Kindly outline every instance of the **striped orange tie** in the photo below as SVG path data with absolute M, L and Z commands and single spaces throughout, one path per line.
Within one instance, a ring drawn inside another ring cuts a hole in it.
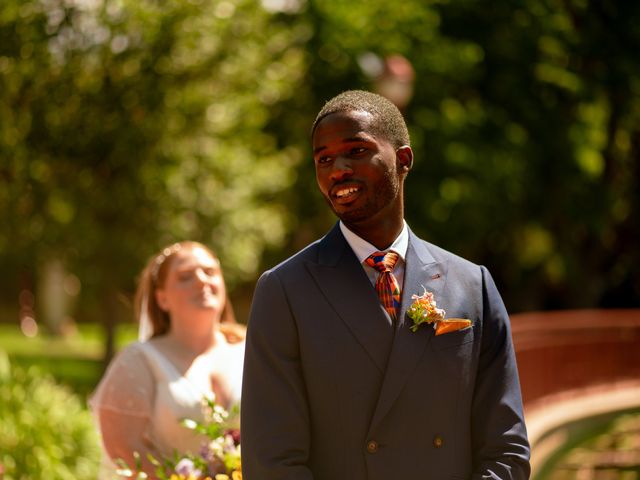
M 392 271 L 399 257 L 396 252 L 391 251 L 386 253 L 382 252 L 375 252 L 364 261 L 370 266 L 379 272 L 375 287 L 379 298 L 384 308 L 394 321 L 397 319 L 397 313 L 400 307 L 400 287 Z

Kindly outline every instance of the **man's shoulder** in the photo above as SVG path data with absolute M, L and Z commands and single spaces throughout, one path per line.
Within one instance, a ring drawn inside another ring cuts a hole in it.
M 317 258 L 319 246 L 321 239 L 318 239 L 300 250 L 289 257 L 277 265 L 273 268 L 280 270 L 290 268 L 294 268 L 309 261 L 313 261 Z
M 450 288 L 464 288 L 466 292 L 479 291 L 484 288 L 485 278 L 489 274 L 486 268 L 471 261 L 459 255 L 427 241 L 415 237 L 413 241 L 419 245 L 413 247 L 428 252 L 431 257 L 426 263 L 434 262 L 441 264 L 440 271 L 448 278 L 447 283 Z M 423 254 L 420 258 L 424 262 L 426 255 Z
M 420 247 L 427 250 L 437 262 L 443 262 L 452 263 L 463 268 L 478 269 L 479 265 L 457 254 L 447 250 L 437 245 L 422 239 L 413 234 L 411 238 L 412 241 L 417 243 Z
M 309 262 L 316 262 L 318 257 L 319 248 L 322 238 L 316 240 L 292 255 L 276 265 L 267 270 L 267 272 L 275 272 L 279 274 L 286 274 L 304 267 L 305 264 Z
M 268 270 L 264 273 L 271 273 L 275 272 L 279 275 L 286 275 L 304 270 L 306 265 L 310 263 L 333 263 L 344 251 L 348 245 L 337 224 L 324 235 L 273 267 Z

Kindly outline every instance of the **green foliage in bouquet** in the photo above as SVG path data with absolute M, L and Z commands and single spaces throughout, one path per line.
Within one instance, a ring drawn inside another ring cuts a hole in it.
M 97 475 L 100 456 L 99 441 L 89 412 L 84 408 L 81 400 L 66 387 L 56 384 L 53 379 L 32 367 L 26 369 L 11 365 L 5 353 L 0 350 L 0 464 L 4 469 L 4 480 L 55 480 L 59 479 L 94 480 Z

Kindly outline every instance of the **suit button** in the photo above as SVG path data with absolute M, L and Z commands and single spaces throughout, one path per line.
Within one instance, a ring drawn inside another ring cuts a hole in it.
M 366 448 L 367 452 L 372 454 L 377 452 L 378 450 L 378 444 L 375 440 L 371 440 L 367 442 Z
M 441 436 L 437 435 L 433 438 L 433 444 L 434 448 L 441 448 L 443 445 L 443 440 Z

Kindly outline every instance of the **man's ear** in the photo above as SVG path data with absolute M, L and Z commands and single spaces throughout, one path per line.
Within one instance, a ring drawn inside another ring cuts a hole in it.
M 411 147 L 407 145 L 404 145 L 396 149 L 396 156 L 399 172 L 407 174 L 412 167 L 413 161 L 413 153 Z
M 162 289 L 157 289 L 155 292 L 155 298 L 158 305 L 163 311 L 167 311 L 168 307 L 166 292 Z

